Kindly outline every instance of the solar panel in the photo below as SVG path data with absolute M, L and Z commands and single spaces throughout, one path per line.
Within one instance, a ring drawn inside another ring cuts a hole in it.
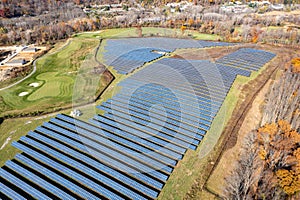
M 27 199 L 23 197 L 23 196 L 16 192 L 12 189 L 0 182 L 0 192 L 1 192 L 7 196 L 8 197 L 12 199 L 25 200 Z
M 17 186 L 18 187 L 23 189 L 33 197 L 37 199 L 46 199 L 50 200 L 52 198 L 50 198 L 46 195 L 34 188 L 28 184 L 2 168 L 0 168 L 0 176 L 4 179 Z
M 21 154 L 16 154 L 16 159 L 29 166 L 33 169 L 43 174 L 58 184 L 63 184 L 63 186 L 67 187 L 67 189 L 78 195 L 83 198 L 92 198 L 96 199 L 97 197 L 80 187 L 68 180 L 50 170 L 34 161 L 28 158 Z M 14 146 L 23 151 L 28 153 L 31 155 L 39 154 L 34 151 L 30 149 L 19 143 L 14 143 Z
M 139 152 L 146 154 L 149 156 L 152 156 L 153 159 L 156 159 L 165 164 L 174 166 L 176 163 L 176 161 L 171 159 L 156 152 L 152 152 L 152 149 L 148 149 L 143 146 L 126 139 L 124 137 L 120 137 L 107 131 L 103 129 L 101 131 L 97 131 L 97 135 L 92 137 L 98 138 L 97 136 L 103 136 L 103 137 L 116 142 L 125 146 L 133 148 Z M 78 138 L 77 141 L 81 141 L 81 137 L 85 137 L 86 135 L 84 134 L 92 134 L 86 130 L 79 127 L 78 125 L 74 126 L 74 129 L 70 129 L 68 130 L 73 130 L 75 132 L 77 131 L 84 135 L 80 136 L 76 134 L 59 127 L 58 127 L 53 124 L 47 123 L 45 123 L 42 125 L 52 130 L 54 130 L 64 134 L 74 139 L 74 138 Z M 58 124 L 62 124 L 64 122 L 58 121 L 57 120 Z M 54 122 L 56 121 L 51 121 Z
M 59 198 L 64 199 L 75 199 L 75 198 L 66 193 L 59 188 L 46 181 L 38 176 L 31 172 L 19 165 L 11 161 L 8 161 L 4 164 L 8 167 L 13 170 L 18 172 L 18 173 L 32 182 L 33 182 L 44 188 Z

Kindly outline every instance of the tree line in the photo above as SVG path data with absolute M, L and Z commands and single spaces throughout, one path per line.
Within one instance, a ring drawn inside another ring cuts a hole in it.
M 184 30 L 189 29 L 196 30 L 202 33 L 215 34 L 220 35 L 223 40 L 234 42 L 258 42 L 295 45 L 300 46 L 300 33 L 298 28 L 300 27 L 300 17 L 296 15 L 283 14 L 274 16 L 264 15 L 259 16 L 254 14 L 228 14 L 222 13 L 219 6 L 199 7 L 195 7 L 185 12 L 182 12 L 170 17 L 165 9 L 161 8 L 155 11 L 155 16 L 159 18 L 159 21 L 150 21 L 145 19 L 153 17 L 153 10 L 128 11 L 126 14 L 121 16 L 108 14 L 92 16 L 83 12 L 83 6 L 87 6 L 93 4 L 117 3 L 122 1 L 71 0 L 60 1 L 52 0 L 44 0 L 40 1 L 36 0 L 25 1 L 7 0 L 2 0 L 0 4 L 0 10 L 6 8 L 10 10 L 12 16 L 18 16 L 20 17 L 1 18 L 0 23 L 0 45 L 23 44 L 36 43 L 40 44 L 53 43 L 57 40 L 68 38 L 75 33 L 85 31 L 92 31 L 107 28 L 126 27 L 149 26 L 155 26 L 181 29 L 184 25 Z M 284 23 L 294 24 L 296 27 L 283 28 Z M 280 27 L 277 29 L 267 29 L 268 26 Z M 130 6 L 135 6 L 131 1 Z
M 254 131 L 251 131 L 244 139 L 241 151 L 238 160 L 234 166 L 226 180 L 226 185 L 224 189 L 224 193 L 227 199 L 243 200 L 258 199 L 270 199 L 274 200 L 293 199 L 300 199 L 300 120 L 299 116 L 300 106 L 300 74 L 296 69 L 293 61 L 291 65 L 284 73 L 278 81 L 274 83 L 267 98 L 261 123 L 261 127 Z

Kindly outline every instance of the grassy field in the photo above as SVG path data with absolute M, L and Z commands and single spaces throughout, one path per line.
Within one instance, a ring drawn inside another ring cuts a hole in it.
M 191 34 L 192 34 L 194 39 L 201 40 L 220 40 L 221 38 L 221 37 L 217 35 L 207 34 L 195 32 L 192 31 Z
M 143 27 L 142 29 L 142 33 L 143 37 L 156 36 L 177 37 L 191 37 L 195 39 L 202 40 L 216 40 L 221 39 L 220 36 L 216 35 L 207 34 L 199 33 L 198 31 L 190 30 L 186 30 L 183 35 L 180 29 L 163 28 L 149 27 Z M 113 38 L 136 37 L 138 37 L 137 30 L 136 28 L 121 28 L 119 29 L 111 29 L 103 30 L 97 33 L 83 33 L 77 34 L 73 37 L 78 38 L 100 38 L 104 39 Z
M 0 129 L 0 160 L 0 167 L 4 165 L 5 161 L 11 159 L 15 156 L 15 154 L 20 152 L 19 150 L 11 146 L 11 142 L 14 141 L 18 140 L 21 136 L 25 135 L 28 131 L 33 130 L 39 125 L 41 125 L 44 121 L 48 120 L 48 118 L 44 118 L 42 119 L 36 120 L 32 118 L 23 118 L 21 119 L 10 119 L 6 120 L 1 124 Z

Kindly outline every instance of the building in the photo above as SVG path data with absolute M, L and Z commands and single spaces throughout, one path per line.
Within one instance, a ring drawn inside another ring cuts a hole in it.
M 26 60 L 24 59 L 15 59 L 17 60 L 12 60 L 8 62 L 5 63 L 5 65 L 12 66 L 24 66 L 22 65 L 26 64 Z

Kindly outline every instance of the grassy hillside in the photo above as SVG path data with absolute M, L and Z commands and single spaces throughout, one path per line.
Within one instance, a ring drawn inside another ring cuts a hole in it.
M 39 111 L 45 111 L 50 112 L 62 107 L 72 104 L 73 87 L 78 71 L 82 63 L 88 54 L 93 54 L 95 49 L 98 45 L 98 40 L 94 39 L 78 39 L 74 38 L 65 47 L 54 53 L 47 54 L 37 61 L 37 70 L 35 74 L 28 79 L 17 85 L 9 89 L 0 92 L 1 99 L 0 100 L 0 110 L 1 116 L 9 114 L 33 113 Z M 32 83 L 38 83 L 38 87 L 33 87 L 29 85 Z M 18 95 L 23 92 L 28 92 L 28 95 L 22 96 Z

